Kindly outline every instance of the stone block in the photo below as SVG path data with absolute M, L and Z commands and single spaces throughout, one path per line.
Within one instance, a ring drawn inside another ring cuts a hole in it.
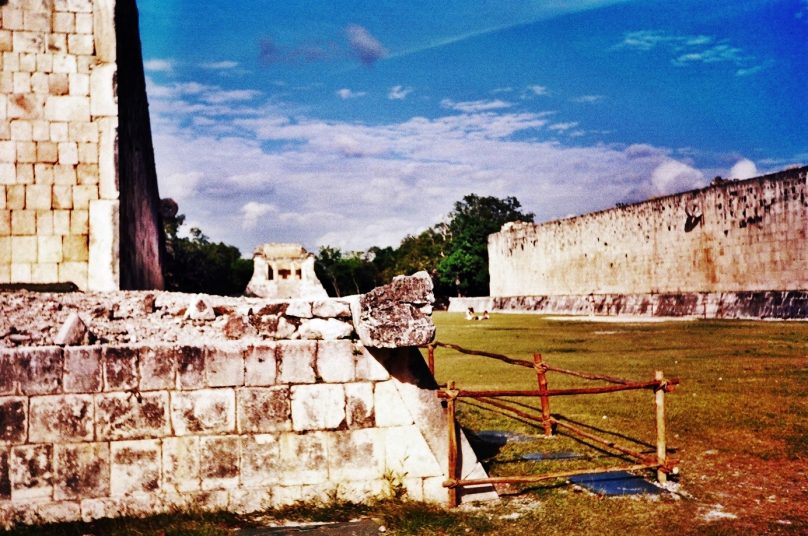
M 71 73 L 68 75 L 69 93 L 72 96 L 83 96 L 88 97 L 90 92 L 90 75 L 81 73 Z M 67 38 L 70 39 L 72 35 Z M 92 114 L 92 107 L 91 112 Z
M 101 347 L 72 347 L 64 349 L 64 368 L 63 387 L 65 393 L 91 393 L 100 392 L 102 387 L 101 358 Z
M 370 381 L 384 381 L 390 378 L 389 372 L 380 360 L 375 354 L 382 355 L 377 349 L 372 353 L 361 344 L 356 344 L 355 356 L 356 360 L 355 369 L 356 379 Z
M 377 429 L 360 429 L 328 434 L 328 461 L 329 479 L 333 482 L 345 482 L 349 481 L 382 479 L 385 471 L 385 431 Z
M 36 263 L 31 265 L 31 277 L 30 282 L 35 283 L 52 283 L 58 280 L 58 264 L 54 263 Z
M 89 210 L 72 210 L 70 213 L 70 228 L 68 234 L 75 235 L 90 235 Z
M 62 241 L 60 236 L 56 235 L 52 235 L 48 236 L 37 236 L 37 260 L 41 263 L 59 263 L 62 259 Z
M 339 383 L 352 382 L 355 377 L 355 358 L 354 353 L 355 347 L 352 341 L 346 340 L 339 341 L 325 341 L 318 343 L 316 365 L 317 363 L 317 376 L 326 382 Z
M 304 320 L 298 329 L 299 336 L 303 339 L 326 340 L 331 340 L 344 339 L 350 337 L 353 332 L 353 327 L 351 323 L 331 318 L 327 319 L 315 318 Z
M 53 395 L 51 396 L 30 397 L 29 422 L 29 443 L 57 443 L 66 442 L 89 441 L 93 440 L 93 402 L 92 395 Z
M 284 472 L 282 480 L 285 485 L 319 484 L 327 481 L 328 477 L 327 446 L 327 434 L 323 432 L 315 432 L 300 435 L 293 433 L 282 433 L 279 439 L 280 463 Z
M 252 386 L 266 386 L 275 384 L 277 374 L 276 349 L 276 344 L 271 342 L 269 343 L 263 343 L 248 347 L 245 358 L 245 385 Z
M 287 431 L 291 429 L 290 393 L 288 387 L 271 387 L 269 388 L 243 388 L 237 390 L 238 406 L 237 410 L 238 428 L 239 433 L 263 433 L 281 431 Z
M 120 285 L 119 230 L 119 202 L 115 200 L 103 200 L 91 199 L 89 203 L 89 222 L 90 227 L 88 261 L 89 273 L 88 285 L 91 290 L 100 291 L 112 291 L 118 289 Z M 76 196 L 77 190 L 90 187 L 86 185 L 74 186 L 74 206 L 80 209 Z M 93 185 L 91 195 L 97 198 L 97 186 Z
M 50 13 L 42 11 L 24 11 L 24 29 L 31 32 L 47 32 L 51 30 L 50 21 Z
M 60 165 L 54 165 L 53 171 L 54 177 L 54 183 L 58 185 L 74 185 L 77 181 L 75 167 L 71 165 Z M 71 198 L 69 202 L 70 206 L 64 206 L 60 208 L 72 208 L 73 203 L 72 194 L 72 187 L 70 190 Z
M 77 285 L 81 289 L 83 290 L 87 288 L 87 266 L 86 262 L 64 262 L 59 264 L 59 282 L 71 282 Z
M 61 12 L 54 12 L 52 22 L 54 32 L 69 34 L 75 32 L 75 16 L 73 13 Z
M 8 30 L 24 30 L 23 15 L 24 11 L 21 9 L 16 9 L 9 7 L 4 9 L 2 14 L 3 18 L 3 27 Z
M 160 489 L 161 481 L 161 445 L 159 440 L 140 440 L 138 441 L 118 441 L 110 443 L 110 496 L 115 497 L 141 493 L 155 493 Z
M 26 501 L 40 499 L 49 499 L 53 494 L 52 476 L 52 445 L 36 445 L 12 447 L 9 468 L 11 487 L 11 495 L 12 501 Z
M 63 260 L 67 262 L 87 262 L 89 254 L 88 247 L 88 235 L 65 235 L 62 240 L 62 252 Z
M 11 213 L 11 234 L 20 236 L 25 235 L 35 235 L 36 231 L 36 212 L 32 210 L 13 210 Z M 35 251 L 32 258 L 28 254 L 24 255 L 26 260 L 23 260 L 22 250 L 28 248 L 20 247 L 18 256 L 19 262 L 35 262 Z M 36 249 L 34 244 L 34 251 Z
M 62 236 L 69 234 L 70 218 L 70 210 L 53 210 L 51 212 L 53 219 L 53 224 L 54 234 Z
M 50 210 L 42 210 L 37 212 L 36 216 L 37 234 L 39 236 L 54 235 L 53 222 L 53 212 Z M 59 244 L 59 257 L 61 260 L 61 241 Z
M 62 325 L 53 340 L 53 344 L 61 346 L 76 346 L 82 344 L 87 333 L 87 326 L 77 313 L 74 311 L 69 313 L 67 318 Z
M 81 55 L 92 55 L 94 51 L 94 42 L 92 34 L 70 34 L 68 37 L 68 51 L 70 54 Z
M 91 164 L 79 163 L 77 167 L 77 180 L 79 184 L 98 184 L 98 168 L 97 164 Z M 79 146 L 94 146 L 94 144 L 81 143 Z M 78 157 L 80 161 L 82 157 L 80 148 Z
M 110 447 L 108 443 L 83 443 L 79 444 L 58 444 L 54 446 L 54 499 L 59 500 L 74 500 L 108 496 L 110 492 Z
M 227 510 L 238 514 L 245 514 L 268 510 L 272 505 L 271 490 L 267 488 L 249 489 L 237 488 L 229 491 L 229 498 L 227 506 Z
M 239 481 L 239 448 L 240 438 L 235 436 L 227 436 L 223 437 L 201 437 L 200 442 L 200 466 L 201 486 L 203 490 L 228 489 L 237 488 Z
M 350 304 L 346 301 L 335 299 L 327 299 L 312 302 L 312 312 L 313 316 L 321 318 L 352 318 Z
M 448 494 L 448 489 L 442 485 L 445 480 L 446 479 L 442 476 L 423 478 L 422 491 L 422 500 L 426 502 L 438 504 L 447 504 L 449 499 Z
M 7 208 L 13 210 L 20 209 L 24 209 L 25 197 L 25 186 L 21 184 L 14 184 L 6 187 Z M 16 177 L 16 170 L 12 176 Z
M 380 382 L 375 385 L 374 398 L 375 420 L 376 426 L 383 427 L 408 425 L 413 423 L 413 418 L 403 401 L 396 386 L 395 379 L 390 381 Z
M 37 184 L 43 184 L 52 185 L 54 181 L 53 165 L 46 163 L 35 163 L 34 166 L 34 182 Z
M 62 95 L 49 95 L 45 101 L 44 108 L 44 114 L 46 120 L 53 121 L 90 121 L 90 102 L 89 98 L 85 96 Z M 60 55 L 54 55 L 54 72 L 68 73 L 75 72 L 75 68 L 63 66 Z
M 166 492 L 185 493 L 200 490 L 200 446 L 198 437 L 180 437 L 178 438 L 165 438 L 162 442 L 163 488 Z
M 32 163 L 37 161 L 36 142 L 32 141 L 18 141 L 16 144 L 16 163 Z
M 15 351 L 8 349 L 0 349 L 0 396 L 5 395 L 10 395 L 15 394 L 16 384 L 15 361 Z M 3 238 L 0 238 L 0 243 L 2 243 Z
M 163 392 L 130 393 L 118 392 L 95 395 L 95 410 L 96 440 L 107 440 L 130 439 L 168 436 L 171 430 L 168 415 L 169 407 L 169 400 L 168 393 Z
M 411 276 L 397 276 L 390 284 L 378 287 L 360 297 L 354 320 L 358 336 L 364 345 L 369 347 L 390 348 L 425 345 L 434 339 L 435 329 L 429 314 L 423 311 L 429 308 L 434 301 L 432 281 L 427 272 L 419 272 Z
M 235 393 L 234 389 L 204 389 L 187 392 L 172 392 L 171 397 L 171 414 L 174 432 L 177 436 L 212 433 L 227 433 L 235 431 L 235 416 L 236 412 Z
M 26 209 L 31 210 L 42 209 L 49 210 L 51 207 L 51 186 L 48 184 L 29 184 L 26 188 Z
M 279 436 L 268 434 L 258 434 L 241 436 L 241 464 L 240 471 L 242 485 L 248 487 L 270 486 L 281 482 L 285 468 L 280 459 L 280 449 Z
M 118 112 L 117 94 L 114 87 L 117 70 L 117 66 L 113 63 L 98 65 L 92 72 L 90 81 L 91 85 L 91 93 L 90 108 L 92 116 L 117 116 Z
M 11 267 L 11 283 L 27 283 L 31 281 L 31 264 L 25 263 L 15 263 L 10 265 Z
M 139 389 L 142 391 L 165 389 L 172 389 L 176 386 L 177 366 L 176 350 L 172 347 L 158 346 L 156 347 L 145 347 L 141 349 L 140 356 L 140 380 Z
M 93 34 L 93 15 L 86 13 L 77 13 L 75 16 L 75 32 L 81 34 Z
M 4 502 L 6 501 L 10 501 L 11 497 L 11 485 L 9 469 L 9 451 L 5 449 L 0 449 L 0 501 Z M 0 506 L 0 529 L 6 528 L 4 524 L 3 510 Z
M 10 238 L 7 236 L 11 234 L 10 216 L 11 212 L 7 210 L 0 210 L 0 236 L 5 237 L 8 241 L 8 251 L 7 260 L 2 264 L 11 264 L 11 257 Z
M 244 384 L 244 359 L 242 347 L 235 345 L 227 346 L 221 345 L 205 348 L 205 362 L 207 381 L 208 386 L 212 387 L 233 386 L 239 386 Z
M 345 395 L 343 386 L 336 384 L 318 384 L 314 385 L 296 385 L 291 387 L 291 409 L 293 429 L 297 431 L 335 429 L 339 428 L 345 422 Z
M 28 403 L 26 398 L 22 397 L 0 397 L 0 444 L 20 444 L 26 442 L 28 425 L 27 420 L 27 413 Z
M 7 162 L 12 163 L 16 162 L 16 152 L 17 142 L 11 141 L 0 141 L 0 162 Z
M 12 42 L 13 51 L 17 53 L 33 53 L 44 52 L 44 41 L 42 33 L 31 31 L 17 31 L 13 33 Z
M 53 96 L 64 96 L 69 94 L 69 77 L 67 73 L 50 73 L 48 76 L 48 93 Z M 60 141 L 67 141 L 68 137 L 66 123 L 53 123 L 52 125 L 57 125 L 55 136 L 53 126 L 51 128 L 51 141 L 57 142 Z
M 36 162 L 55 163 L 58 161 L 58 145 L 55 143 L 47 141 L 41 141 L 36 144 Z
M 99 195 L 101 199 L 117 199 L 119 195 L 118 181 L 116 159 L 115 155 L 117 146 L 117 128 L 118 122 L 117 117 L 104 117 L 97 120 L 98 127 L 99 175 Z
M 18 163 L 16 166 L 16 177 L 17 183 L 22 184 L 34 184 L 34 169 L 32 164 L 26 163 Z
M 304 300 L 289 300 L 287 308 L 285 312 L 286 316 L 302 318 L 312 318 L 312 306 L 311 302 Z
M 36 262 L 37 258 L 37 242 L 35 236 L 11 236 L 11 259 L 12 263 L 29 263 Z M 16 226 L 12 223 L 12 233 L 14 233 L 15 229 L 20 229 L 20 223 Z M 30 212 L 28 211 L 12 211 L 12 222 L 14 221 L 14 212 Z
M 348 383 L 344 385 L 346 401 L 346 421 L 349 428 L 366 428 L 375 426 L 374 409 L 374 387 L 372 383 Z
M 122 391 L 136 389 L 138 386 L 138 370 L 139 348 L 127 346 L 109 346 L 104 349 L 103 369 L 104 379 L 104 391 Z
M 63 356 L 61 348 L 55 347 L 20 348 L 16 352 L 16 374 L 21 392 L 26 395 L 56 394 L 61 388 L 62 376 Z
M 45 96 L 36 94 L 28 93 L 26 94 L 20 93 L 9 95 L 7 103 L 7 117 L 10 119 L 38 119 L 42 117 L 43 112 L 45 105 Z
M 12 78 L 13 92 L 22 94 L 31 92 L 31 77 L 30 73 L 24 72 L 20 72 L 18 73 L 13 73 Z
M 64 165 L 73 166 L 78 163 L 78 150 L 76 142 L 60 142 L 57 146 L 59 164 Z M 52 97 L 55 98 L 73 98 L 71 97 Z M 82 206 L 81 208 L 86 208 L 86 206 Z
M 408 476 L 425 478 L 443 475 L 442 465 L 437 460 L 417 426 L 410 426 L 394 427 L 386 429 L 385 443 L 386 447 L 386 468 L 394 473 Z
M 198 389 L 205 386 L 205 379 L 204 352 L 201 347 L 183 346 L 178 349 L 177 356 L 177 360 L 179 384 L 182 389 Z
M 84 173 L 95 175 L 95 179 L 87 182 L 98 182 L 99 173 L 97 164 L 99 159 L 98 150 L 98 143 L 82 142 L 78 144 L 78 156 L 80 164 L 94 164 L 94 166 L 88 166 L 88 170 Z
M 209 297 L 202 295 L 196 295 L 191 297 L 186 308 L 185 318 L 193 320 L 214 320 L 216 315 Z
M 280 383 L 285 383 L 289 384 L 298 383 L 314 383 L 316 379 L 314 364 L 317 348 L 316 342 L 306 341 L 278 341 L 278 355 L 280 363 Z
M 73 97 L 76 99 L 84 99 L 84 103 L 77 101 L 67 101 L 63 104 L 58 106 L 54 105 L 50 118 L 46 112 L 46 118 L 50 120 L 62 121 L 81 120 L 89 120 L 89 99 L 80 97 Z M 66 74 L 78 72 L 77 60 L 75 56 L 62 53 L 67 49 L 66 39 L 59 43 L 57 38 L 49 42 L 52 51 L 55 49 L 61 52 L 53 54 L 53 72 Z M 56 119 L 56 117 L 61 117 L 64 119 Z M 78 119 L 70 119 L 74 117 Z

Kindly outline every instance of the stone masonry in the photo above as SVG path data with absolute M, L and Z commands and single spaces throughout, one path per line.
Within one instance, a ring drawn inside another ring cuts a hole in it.
M 3 60 L 0 75 L 0 283 L 73 283 L 81 289 L 110 290 L 125 288 L 161 288 L 162 280 L 159 269 L 160 238 L 156 210 L 142 210 L 143 206 L 156 208 L 156 185 L 151 144 L 145 101 L 145 87 L 132 82 L 142 70 L 134 0 L 8 0 L 0 9 L 0 51 Z M 142 199 L 121 198 L 121 186 L 141 192 Z M 119 120 L 119 107 L 131 110 L 133 101 L 141 103 L 136 113 L 129 111 Z M 127 261 L 121 265 L 120 250 L 127 252 Z M 140 171 L 119 174 L 119 168 L 129 170 L 134 167 Z M 122 10 L 129 14 L 127 20 L 120 20 Z M 133 126 L 145 122 L 144 129 Z
M 805 316 L 808 285 L 808 166 L 742 181 L 719 181 L 709 187 L 603 211 L 540 224 L 510 223 L 488 238 L 492 298 L 507 309 L 518 310 L 523 304 L 530 310 L 573 313 L 577 310 L 596 312 L 635 309 L 664 315 L 677 300 L 686 305 L 687 314 L 711 316 L 744 316 L 774 310 L 777 317 Z M 468 300 L 452 304 L 455 309 L 476 305 Z M 744 308 L 736 315 L 734 309 Z
M 445 412 L 436 396 L 436 386 L 416 346 L 430 341 L 435 331 L 388 323 L 389 330 L 398 332 L 398 347 L 376 348 L 374 340 L 356 333 L 371 333 L 358 324 L 373 316 L 375 325 L 398 317 L 396 302 L 411 314 L 413 302 L 431 294 L 431 281 L 424 275 L 378 289 L 372 301 L 387 306 L 381 315 L 360 314 L 361 297 L 342 299 L 250 302 L 251 335 L 223 342 L 201 339 L 197 344 L 167 343 L 152 339 L 139 344 L 113 343 L 77 346 L 28 346 L 0 349 L 0 526 L 156 513 L 181 508 L 243 512 L 333 496 L 358 501 L 389 492 L 392 482 L 400 480 L 412 500 L 446 502 L 447 433 Z M 463 443 L 463 477 L 483 478 L 485 473 L 465 439 Z M 496 497 L 489 487 L 465 491 L 467 500 Z M 185 310 L 188 325 L 218 322 L 191 318 Z M 241 316 L 231 309 L 223 315 L 234 318 Z M 94 330 L 93 319 L 88 318 L 88 330 Z

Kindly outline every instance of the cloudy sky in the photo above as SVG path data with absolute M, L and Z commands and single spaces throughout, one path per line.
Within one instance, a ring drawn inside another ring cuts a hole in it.
M 246 256 L 261 242 L 300 242 L 312 251 L 323 244 L 356 250 L 393 244 L 441 220 L 464 194 L 515 196 L 542 221 L 706 185 L 715 176 L 744 178 L 808 162 L 808 0 L 619 1 L 615 0 L 374 0 L 138 0 L 152 123 L 161 195 L 177 200 L 190 225 L 200 226 L 212 239 L 237 245 Z

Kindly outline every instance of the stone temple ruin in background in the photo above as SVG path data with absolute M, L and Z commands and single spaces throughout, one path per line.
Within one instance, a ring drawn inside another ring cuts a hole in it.
M 135 0 L 8 0 L 0 10 L 0 50 L 2 54 L 0 124 L 0 283 L 72 283 L 82 290 L 151 289 L 163 287 L 158 195 Z
M 315 257 L 298 244 L 276 243 L 268 243 L 257 247 L 253 255 L 254 271 L 245 291 L 245 295 L 274 299 L 289 299 L 293 298 L 308 299 L 321 299 L 327 297 L 327 293 L 315 273 L 314 269 Z

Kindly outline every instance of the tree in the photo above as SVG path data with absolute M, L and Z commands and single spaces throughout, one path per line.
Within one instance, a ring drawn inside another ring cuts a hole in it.
M 518 220 L 532 223 L 535 214 L 522 212 L 520 202 L 514 197 L 498 198 L 490 196 L 482 197 L 475 194 L 469 194 L 455 204 L 447 225 L 448 243 L 446 254 L 437 265 L 438 279 L 443 286 L 454 289 L 458 295 L 487 295 L 489 291 L 489 279 L 487 241 L 488 235 L 499 231 L 504 223 Z
M 167 290 L 183 292 L 225 295 L 240 295 L 244 290 L 252 274 L 253 264 L 251 260 L 242 258 L 238 248 L 222 243 L 212 243 L 200 229 L 195 227 L 189 230 L 189 237 L 178 237 L 178 232 L 185 219 L 185 215 L 175 214 L 163 214 L 166 243 L 166 264 L 164 272 Z
M 373 250 L 388 253 L 378 248 L 372 248 L 366 252 L 351 252 L 343 253 L 340 249 L 324 245 L 318 252 L 315 262 L 315 273 L 330 296 L 341 296 L 364 293 L 383 283 L 381 272 L 374 263 L 375 257 Z

